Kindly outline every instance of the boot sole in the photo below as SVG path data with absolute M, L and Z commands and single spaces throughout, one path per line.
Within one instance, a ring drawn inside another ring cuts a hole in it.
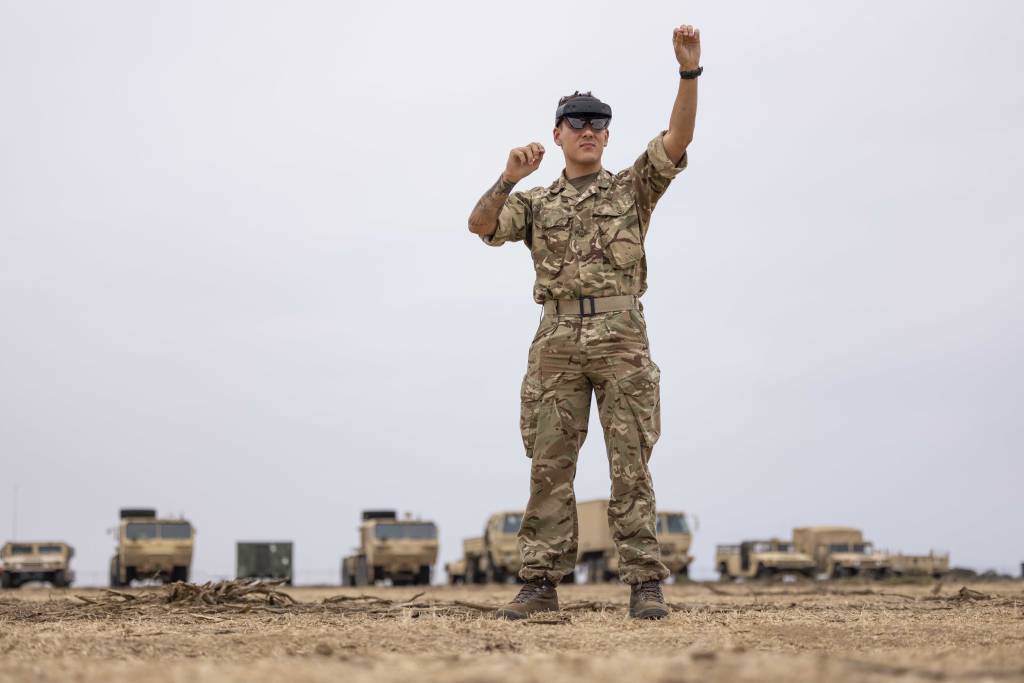
M 669 613 L 666 608 L 654 607 L 638 611 L 639 612 L 630 612 L 630 616 L 635 619 L 653 620 L 667 618 Z

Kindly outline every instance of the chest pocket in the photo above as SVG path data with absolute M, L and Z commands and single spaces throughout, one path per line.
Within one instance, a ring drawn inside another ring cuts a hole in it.
M 639 218 L 633 197 L 626 195 L 606 199 L 594 207 L 593 215 L 599 229 L 602 248 L 614 267 L 621 269 L 631 267 L 644 256 Z
M 567 212 L 557 211 L 545 211 L 538 214 L 534 222 L 534 229 L 531 238 L 531 251 L 538 276 L 554 277 L 561 271 L 568 248 L 570 239 L 570 225 L 571 217 Z

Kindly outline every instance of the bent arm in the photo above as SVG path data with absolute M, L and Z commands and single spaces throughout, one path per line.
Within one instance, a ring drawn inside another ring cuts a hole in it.
M 516 183 L 506 180 L 503 173 L 499 178 L 484 194 L 479 200 L 471 212 L 468 223 L 470 232 L 483 236 L 491 236 L 498 230 L 498 216 L 505 202 L 508 198 L 515 184 Z

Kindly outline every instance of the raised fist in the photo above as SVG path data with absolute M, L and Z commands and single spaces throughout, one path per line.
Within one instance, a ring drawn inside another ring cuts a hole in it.
M 673 30 L 673 44 L 676 57 L 681 70 L 694 70 L 700 66 L 700 34 L 698 29 L 690 25 L 681 25 Z

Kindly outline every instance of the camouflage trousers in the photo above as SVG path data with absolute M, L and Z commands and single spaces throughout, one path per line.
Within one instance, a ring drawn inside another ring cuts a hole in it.
M 603 428 L 611 478 L 608 519 L 619 558 L 620 578 L 626 583 L 665 578 L 670 573 L 661 561 L 655 526 L 655 497 L 648 462 L 660 432 L 659 369 L 651 359 L 643 314 L 636 310 L 600 314 L 590 317 L 545 315 L 532 342 L 521 392 L 521 430 L 527 455 L 532 458 L 530 495 L 518 539 L 523 563 L 519 576 L 525 580 L 544 577 L 556 583 L 575 569 L 578 544 L 578 521 L 573 485 L 579 451 L 587 435 L 592 391 L 596 396 L 600 419 Z

